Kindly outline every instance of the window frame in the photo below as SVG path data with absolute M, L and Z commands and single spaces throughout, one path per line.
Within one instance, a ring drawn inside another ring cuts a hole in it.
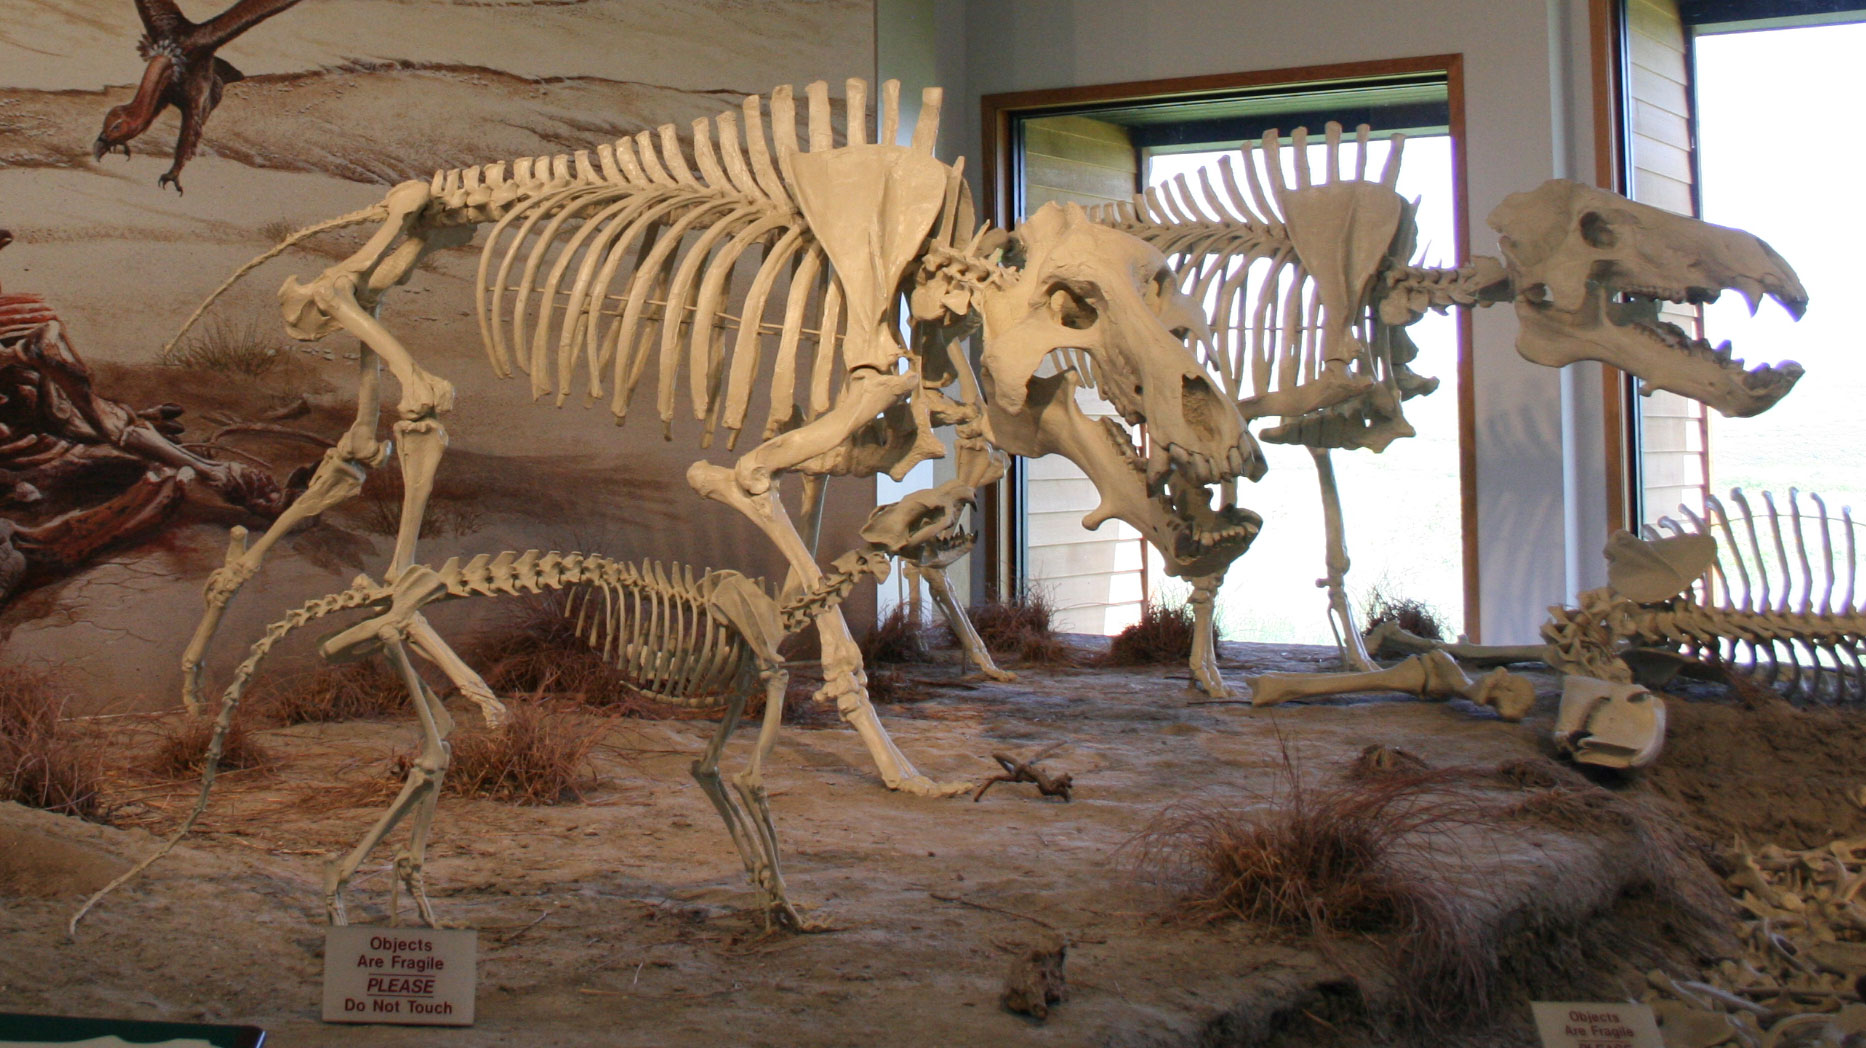
M 1445 78 L 1452 159 L 1454 247 L 1460 265 L 1472 258 L 1462 53 L 1452 53 L 1371 61 L 1247 71 L 1165 79 L 988 94 L 980 98 L 982 216 L 1005 229 L 1013 228 L 1021 153 L 1016 137 L 1017 120 L 1033 116 L 1056 115 L 1089 108 L 1174 100 L 1275 87 L 1318 88 L 1405 74 L 1436 74 Z M 1456 386 L 1463 611 L 1469 638 L 1480 641 L 1481 606 L 1478 519 L 1473 321 L 1470 310 L 1458 310 Z M 984 494 L 984 517 L 993 524 L 979 541 L 985 561 L 984 587 L 989 594 L 1019 593 L 1024 581 L 1023 547 L 1022 464 L 1014 459 L 1011 471 Z

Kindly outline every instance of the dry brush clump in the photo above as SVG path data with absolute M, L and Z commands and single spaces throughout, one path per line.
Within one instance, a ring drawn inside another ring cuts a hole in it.
M 216 726 L 213 720 L 188 717 L 159 730 L 155 745 L 143 762 L 143 771 L 161 779 L 179 779 L 202 774 L 205 769 L 207 751 Z M 267 768 L 277 763 L 275 756 L 249 730 L 243 719 L 235 719 L 224 738 L 217 766 L 218 772 Z
M 478 504 L 478 491 L 469 483 L 451 478 L 442 478 L 435 481 L 418 530 L 418 538 L 471 535 L 485 525 L 485 514 Z M 356 500 L 346 509 L 363 529 L 373 534 L 392 536 L 399 532 L 406 490 L 405 479 L 398 464 L 389 464 L 368 473 Z
M 1382 625 L 1390 621 L 1412 635 L 1435 640 L 1446 640 L 1444 625 L 1438 611 L 1429 603 L 1387 593 L 1376 586 L 1369 595 L 1363 607 L 1363 637 L 1369 636 Z
M 1431 770 L 1429 764 L 1423 759 L 1403 749 L 1377 744 L 1365 747 L 1350 763 L 1345 773 L 1348 779 L 1355 781 L 1398 775 L 1417 775 Z
M 1143 605 L 1139 620 L 1124 629 L 1112 639 L 1102 663 L 1112 666 L 1132 666 L 1183 663 L 1190 657 L 1193 648 L 1196 618 L 1191 606 L 1183 602 L 1169 604 L 1159 600 L 1149 600 Z
M 349 663 L 326 665 L 278 678 L 258 689 L 246 705 L 254 719 L 281 726 L 385 717 L 404 714 L 408 709 L 408 693 L 405 684 L 378 659 L 370 659 Z
M 1065 665 L 1076 661 L 1073 651 L 1055 630 L 1053 624 L 1055 609 L 1044 592 L 1033 589 L 1010 599 L 993 599 L 967 608 L 967 617 L 989 651 L 995 654 L 1012 655 L 1026 662 L 1045 664 Z
M 274 327 L 258 314 L 239 321 L 215 318 L 208 321 L 174 350 L 168 362 L 175 366 L 201 371 L 255 378 L 273 371 L 285 361 Z
M 925 622 L 917 607 L 906 604 L 898 604 L 887 613 L 861 641 L 859 646 L 865 665 L 919 663 L 930 661 L 930 653 Z
M 504 723 L 497 728 L 461 731 L 452 738 L 452 755 L 445 779 L 445 791 L 458 796 L 481 797 L 522 804 L 549 805 L 580 798 L 595 783 L 595 774 L 589 758 L 602 737 L 604 724 L 580 713 L 552 709 L 542 702 L 514 702 Z
M 1390 945 L 1402 1018 L 1423 1021 L 1488 1012 L 1497 997 L 1497 950 L 1469 903 L 1451 889 L 1461 848 L 1457 837 L 1481 819 L 1481 809 L 1439 772 L 1394 770 L 1322 784 L 1306 783 L 1285 743 L 1279 788 L 1244 807 L 1185 806 L 1169 811 L 1139 841 L 1134 857 L 1176 895 L 1176 916 L 1201 921 L 1239 919 L 1282 932 L 1310 935 L 1323 946 L 1341 936 L 1370 936 Z
M 67 699 L 54 675 L 15 666 L 0 666 L 0 800 L 101 822 L 106 814 L 102 793 L 105 751 L 101 742 L 76 736 L 61 719 Z
M 792 672 L 784 698 L 783 723 L 787 729 L 815 730 L 836 727 L 842 722 L 835 703 L 817 700 L 816 693 L 824 682 L 820 677 Z M 749 718 L 762 714 L 764 706 L 762 694 L 754 694 L 748 703 L 745 716 Z M 883 675 L 872 671 L 869 675 L 872 699 L 876 678 Z

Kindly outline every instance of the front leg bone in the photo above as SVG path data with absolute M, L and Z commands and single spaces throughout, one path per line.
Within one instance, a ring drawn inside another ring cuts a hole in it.
M 918 383 L 917 375 L 889 375 L 860 367 L 851 373 L 835 407 L 807 424 L 760 444 L 732 467 L 697 461 L 688 469 L 688 481 L 697 493 L 735 508 L 769 537 L 791 566 L 790 586 L 803 593 L 819 582 L 823 574 L 780 501 L 771 478 L 845 443 L 853 432 Z M 876 715 L 868 696 L 860 651 L 839 608 L 830 607 L 816 615 L 825 684 L 818 698 L 835 700 L 841 717 L 860 735 L 885 783 L 891 788 L 926 795 L 954 795 L 971 790 L 971 783 L 937 783 L 921 774 L 896 747 Z
M 1435 651 L 1407 659 L 1388 669 L 1362 673 L 1338 674 L 1266 674 L 1250 679 L 1253 706 L 1275 705 L 1289 700 L 1370 691 L 1398 691 L 1432 699 L 1461 698 L 1496 709 L 1505 720 L 1517 721 L 1526 715 L 1534 702 L 1533 686 L 1525 678 L 1515 677 L 1500 669 L 1475 682 L 1469 679 L 1450 656 Z
M 237 525 L 231 531 L 225 563 L 208 577 L 203 596 L 206 609 L 182 657 L 183 685 L 182 702 L 191 714 L 201 712 L 200 688 L 205 655 L 228 606 L 243 585 L 258 572 L 266 552 L 293 528 L 356 494 L 361 489 L 366 468 L 380 462 L 354 459 L 347 443 L 341 443 L 326 454 L 304 493 L 274 521 L 261 538 L 248 547 L 246 529 Z M 376 445 L 385 454 L 386 446 Z
M 993 681 L 1008 682 L 1016 680 L 1016 675 L 998 667 L 965 611 L 959 604 L 943 567 L 910 565 L 906 569 L 910 576 L 917 574 L 926 584 L 929 594 L 945 619 L 965 657 L 982 675 Z
M 1344 521 L 1334 471 L 1328 449 L 1311 447 L 1310 451 L 1316 467 L 1324 515 L 1326 577 L 1317 581 L 1317 587 L 1325 589 L 1328 599 L 1328 616 L 1344 666 L 1353 672 L 1370 672 L 1378 667 L 1369 657 L 1346 594 L 1345 579 L 1351 563 L 1346 547 Z
M 1194 680 L 1205 694 L 1216 699 L 1229 698 L 1230 692 L 1217 667 L 1214 600 L 1223 578 L 1222 572 L 1216 575 L 1195 579 L 1189 600 L 1194 616 L 1190 669 Z

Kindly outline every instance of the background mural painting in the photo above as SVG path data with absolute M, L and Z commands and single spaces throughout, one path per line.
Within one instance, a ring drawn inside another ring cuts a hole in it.
M 230 526 L 262 527 L 349 421 L 357 353 L 354 342 L 293 343 L 281 330 L 274 293 L 287 275 L 309 276 L 353 250 L 368 226 L 314 236 L 246 277 L 163 364 L 160 350 L 192 311 L 232 271 L 303 226 L 376 202 L 385 186 L 450 166 L 581 149 L 648 127 L 713 115 L 777 84 L 874 76 L 873 9 L 870 0 L 800 0 L 777 5 L 715 0 L 287 0 L 12 0 L 0 36 L 0 348 L 0 661 L 65 667 L 81 695 L 79 711 L 168 707 L 177 701 L 179 655 L 200 611 L 200 584 L 224 556 Z M 494 379 L 482 353 L 470 295 L 477 250 L 446 251 L 386 302 L 385 317 L 425 363 L 460 387 L 422 559 L 510 548 L 578 548 L 778 574 L 767 544 L 732 512 L 694 496 L 682 478 L 699 439 L 677 428 L 666 442 L 656 419 L 617 429 L 606 410 L 529 404 L 525 384 Z M 373 476 L 361 497 L 294 535 L 242 595 L 223 630 L 219 665 L 281 610 L 384 564 L 399 506 L 399 478 L 392 463 Z M 873 503 L 872 484 L 832 480 L 822 549 L 848 549 Z

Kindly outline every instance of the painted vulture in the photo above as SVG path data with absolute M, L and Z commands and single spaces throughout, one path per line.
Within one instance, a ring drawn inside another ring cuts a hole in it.
M 244 78 L 242 73 L 214 52 L 258 23 L 290 7 L 300 0 L 241 0 L 222 13 L 200 24 L 187 20 L 173 0 L 133 0 L 145 28 L 137 51 L 148 63 L 134 98 L 109 110 L 92 151 L 96 160 L 119 147 L 128 158 L 130 140 L 145 132 L 164 109 L 173 105 L 181 115 L 181 126 L 170 169 L 158 178 L 160 188 L 173 184 L 180 194 L 179 172 L 196 151 L 207 118 L 220 100 L 225 86 Z

